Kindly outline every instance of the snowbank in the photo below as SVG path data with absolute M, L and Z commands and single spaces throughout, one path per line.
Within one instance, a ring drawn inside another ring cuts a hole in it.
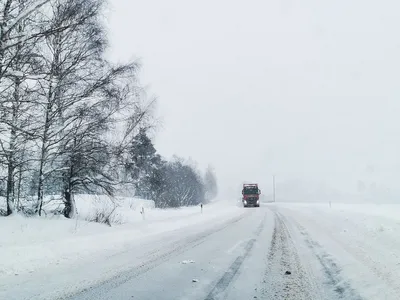
M 139 243 L 143 239 L 151 237 L 155 238 L 164 232 L 203 224 L 209 226 L 216 222 L 221 222 L 236 215 L 243 214 L 243 210 L 233 206 L 227 206 L 223 203 L 216 203 L 205 206 L 202 214 L 199 206 L 176 209 L 145 209 L 145 215 L 140 214 L 139 209 L 129 209 L 130 215 L 122 209 L 120 211 L 126 218 L 130 217 L 127 223 L 110 227 L 102 224 L 88 222 L 82 219 L 67 220 L 63 217 L 49 215 L 45 218 L 32 217 L 28 218 L 17 215 L 0 219 L 0 277 L 29 272 L 51 265 L 66 264 L 73 264 L 85 259 L 90 259 L 97 255 L 101 257 L 106 254 L 121 251 L 135 243 Z M 84 207 L 81 202 L 86 198 L 82 196 L 81 200 L 77 199 L 77 205 L 83 213 L 88 206 Z M 121 204 L 122 208 L 127 207 Z

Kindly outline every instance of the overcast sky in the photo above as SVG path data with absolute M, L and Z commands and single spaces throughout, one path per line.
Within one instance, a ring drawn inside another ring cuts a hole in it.
M 117 62 L 139 57 L 143 65 L 141 80 L 159 98 L 157 114 L 162 117 L 163 125 L 156 138 L 156 145 L 161 154 L 167 157 L 176 154 L 195 159 L 203 169 L 209 163 L 215 167 L 222 191 L 236 189 L 245 181 L 258 181 L 263 192 L 270 193 L 272 173 L 277 175 L 277 182 L 299 180 L 312 189 L 321 184 L 344 191 L 356 192 L 358 179 L 395 189 L 400 179 L 400 117 L 400 58 L 399 17 L 400 2 L 393 0 L 340 0 L 332 1 L 310 0 L 204 0 L 200 1 L 178 0 L 111 0 L 109 23 L 111 42 L 111 58 Z

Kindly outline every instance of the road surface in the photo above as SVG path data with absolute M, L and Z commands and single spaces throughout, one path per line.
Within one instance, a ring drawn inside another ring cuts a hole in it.
M 78 266 L 60 270 L 55 267 L 39 273 L 17 277 L 1 286 L 0 299 L 30 299 L 109 300 L 138 299 L 142 300 L 159 299 L 206 299 L 257 299 L 316 300 L 344 299 L 357 300 L 362 299 L 357 292 L 340 274 L 340 268 L 329 257 L 319 250 L 319 244 L 308 235 L 307 231 L 293 220 L 288 218 L 273 206 L 263 206 L 259 208 L 244 208 L 241 213 L 219 223 L 189 229 L 185 228 L 164 234 L 156 239 L 145 240 L 123 252 L 106 257 L 100 261 L 83 262 Z

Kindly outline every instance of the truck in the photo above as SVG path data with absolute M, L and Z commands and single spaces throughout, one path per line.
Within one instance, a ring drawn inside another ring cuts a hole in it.
M 256 184 L 243 184 L 242 194 L 242 198 L 243 206 L 246 207 L 252 206 L 256 207 L 260 207 L 260 197 L 261 191 L 258 187 L 258 184 L 254 183 Z

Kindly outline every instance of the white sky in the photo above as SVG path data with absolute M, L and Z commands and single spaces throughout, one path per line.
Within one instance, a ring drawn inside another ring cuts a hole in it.
M 243 181 L 257 181 L 267 194 L 271 189 L 271 174 L 277 174 L 277 182 L 300 180 L 312 189 L 319 182 L 343 191 L 357 191 L 357 181 L 374 182 L 380 186 L 395 188 L 400 178 L 400 118 L 400 73 L 399 2 L 394 0 L 338 0 L 332 1 L 310 0 L 204 0 L 200 1 L 178 0 L 111 0 L 110 29 L 112 59 L 124 61 L 139 57 L 144 65 L 141 79 L 159 99 L 158 115 L 162 117 L 164 126 L 156 138 L 156 145 L 161 154 L 167 157 L 176 154 L 195 159 L 203 169 L 210 162 L 216 169 L 222 191 L 237 189 Z

